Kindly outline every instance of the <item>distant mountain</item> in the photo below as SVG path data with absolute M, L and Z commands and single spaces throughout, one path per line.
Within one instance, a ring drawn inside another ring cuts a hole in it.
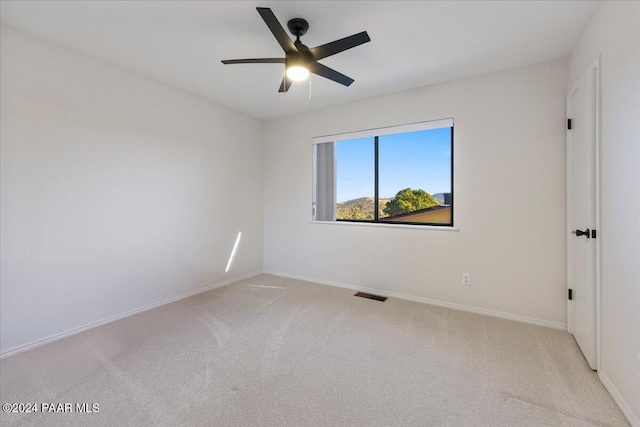
M 350 205 L 362 203 L 374 203 L 374 198 L 372 197 L 361 197 L 359 198 L 350 200 L 343 202 L 337 203 L 340 205 Z
M 373 197 L 363 197 L 354 199 L 336 204 L 336 218 L 339 219 L 374 220 L 374 213 L 375 203 Z M 390 199 L 383 198 L 379 200 L 379 216 L 387 216 L 382 211 Z

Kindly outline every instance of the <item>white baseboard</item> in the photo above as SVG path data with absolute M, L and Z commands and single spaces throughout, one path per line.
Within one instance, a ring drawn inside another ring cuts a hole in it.
M 208 286 L 204 288 L 189 292 L 154 303 L 94 322 L 88 324 L 77 328 L 36 341 L 12 348 L 0 354 L 1 359 L 38 347 L 82 332 L 108 323 L 112 322 L 164 305 L 186 298 L 239 281 L 262 274 L 262 271 L 257 271 L 246 275 L 234 278 Z
M 420 297 L 394 292 L 370 288 L 320 279 L 265 270 L 264 273 L 279 276 L 337 287 L 356 290 L 391 297 L 417 302 L 460 310 L 480 314 L 522 322 L 555 329 L 566 330 L 568 326 L 564 323 L 560 323 L 502 312 L 443 301 L 428 298 Z
M 633 411 L 629 405 L 615 387 L 611 381 L 606 374 L 606 373 L 601 370 L 597 372 L 601 381 L 607 390 L 628 420 L 632 427 L 640 427 L 640 419 Z

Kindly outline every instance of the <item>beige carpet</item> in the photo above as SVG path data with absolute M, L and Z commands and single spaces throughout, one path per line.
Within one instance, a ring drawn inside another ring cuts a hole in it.
M 588 367 L 572 337 L 567 332 L 390 298 L 385 303 L 354 297 L 353 291 L 266 275 L 262 275 L 103 326 L 0 361 L 0 396 L 2 402 L 99 403 L 99 413 L 0 414 L 2 426 L 35 425 L 279 426 L 620 426 L 629 425 L 595 374 Z

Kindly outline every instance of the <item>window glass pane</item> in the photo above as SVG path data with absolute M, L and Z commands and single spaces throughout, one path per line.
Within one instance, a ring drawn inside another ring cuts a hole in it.
M 452 224 L 451 193 L 451 127 L 379 136 L 379 176 L 380 220 L 417 223 Z
M 361 220 L 374 220 L 374 137 L 337 141 L 336 149 L 336 219 Z

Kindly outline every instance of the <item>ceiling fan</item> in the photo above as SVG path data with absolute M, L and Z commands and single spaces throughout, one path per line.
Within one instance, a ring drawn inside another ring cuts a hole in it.
M 286 72 L 278 92 L 287 92 L 294 81 L 302 81 L 309 77 L 310 72 L 341 84 L 348 87 L 354 80 L 316 61 L 371 41 L 366 31 L 319 46 L 310 49 L 300 41 L 300 37 L 307 33 L 309 26 L 308 22 L 301 18 L 295 18 L 288 21 L 288 27 L 290 31 L 296 38 L 295 43 L 290 39 L 270 8 L 264 8 L 258 7 L 257 10 L 285 52 L 285 58 L 263 58 L 245 59 L 223 60 L 222 64 L 242 64 L 271 63 L 284 64 Z

